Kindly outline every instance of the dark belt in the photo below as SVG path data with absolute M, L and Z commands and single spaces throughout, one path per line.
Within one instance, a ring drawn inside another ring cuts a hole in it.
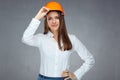
M 50 77 L 39 74 L 39 77 L 46 79 L 65 79 L 62 77 Z

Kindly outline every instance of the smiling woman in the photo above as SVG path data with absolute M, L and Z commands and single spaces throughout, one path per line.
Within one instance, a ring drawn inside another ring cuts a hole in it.
M 59 20 L 60 16 L 58 15 L 57 11 L 52 11 L 48 13 L 47 16 L 47 22 L 50 29 L 50 31 L 54 33 L 54 32 L 58 32 L 60 21 Z
M 38 78 L 38 80 L 78 80 L 76 79 L 80 80 L 85 73 L 92 67 L 95 61 L 92 55 L 82 43 L 76 36 L 72 34 L 68 34 L 66 27 L 65 21 L 64 19 L 65 13 L 63 9 L 61 4 L 57 2 L 48 2 L 45 6 L 41 8 L 37 15 L 33 18 L 28 27 L 25 31 L 23 35 L 22 42 L 23 42 L 28 45 L 38 47 L 40 51 L 41 57 L 41 63 L 40 70 Z M 69 69 L 69 61 L 70 55 L 75 51 L 76 51 L 80 57 L 81 59 L 85 61 L 81 67 L 74 72 L 71 72 Z M 40 24 L 42 18 L 43 20 L 44 18 L 44 33 L 40 33 L 36 35 L 35 34 L 36 31 Z
M 65 23 L 64 16 L 61 14 L 63 13 L 57 10 L 52 10 L 50 11 L 45 15 L 47 15 L 45 18 L 44 26 L 45 24 L 44 29 L 44 34 L 47 34 L 49 30 L 50 31 L 54 34 L 54 36 L 53 36 L 58 43 L 60 49 L 68 50 L 72 48 L 72 45 L 68 36 Z M 62 41 L 63 41 L 64 48 L 62 47 L 61 42 Z M 62 40 L 61 39 L 60 37 L 62 37 Z

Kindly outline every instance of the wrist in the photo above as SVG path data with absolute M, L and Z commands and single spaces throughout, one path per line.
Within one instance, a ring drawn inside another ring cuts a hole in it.
M 38 20 L 40 20 L 40 18 L 36 16 L 34 18 Z

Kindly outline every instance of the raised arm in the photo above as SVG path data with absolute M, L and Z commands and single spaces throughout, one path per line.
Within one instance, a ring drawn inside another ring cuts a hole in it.
M 49 10 L 47 8 L 43 7 L 42 7 L 37 14 L 31 21 L 29 25 L 25 31 L 24 31 L 22 39 L 22 42 L 28 45 L 33 46 L 38 46 L 40 42 L 39 43 L 40 39 L 39 41 L 41 35 L 43 34 L 34 35 L 39 26 L 40 22 L 40 18 L 41 19 L 46 15 Z

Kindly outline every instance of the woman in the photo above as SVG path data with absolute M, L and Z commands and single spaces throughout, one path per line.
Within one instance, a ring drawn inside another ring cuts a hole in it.
M 38 80 L 81 80 L 82 76 L 92 67 L 95 61 L 92 55 L 80 41 L 75 35 L 69 34 L 67 32 L 64 17 L 65 16 L 65 12 L 61 4 L 57 2 L 48 2 L 44 7 L 43 6 L 34 18 L 33 18 L 28 27 L 25 31 L 23 35 L 22 41 L 26 44 L 32 46 L 38 47 L 40 51 L 41 55 L 41 61 L 40 70 L 38 78 Z M 69 60 L 70 54 L 74 52 L 75 51 L 76 51 L 80 57 L 81 59 L 85 61 L 81 67 L 74 72 L 69 71 Z M 35 33 L 40 24 L 42 18 L 43 20 L 44 18 L 44 32 L 43 34 L 41 33 L 35 35 Z

